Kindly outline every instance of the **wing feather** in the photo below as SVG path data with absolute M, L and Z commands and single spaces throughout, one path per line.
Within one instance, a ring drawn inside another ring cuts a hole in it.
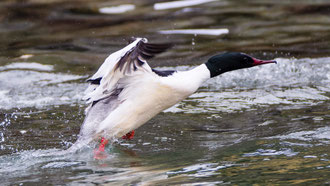
M 101 66 L 97 72 L 89 79 L 86 81 L 90 82 L 93 87 L 86 90 L 86 96 L 84 97 L 88 103 L 92 103 L 110 95 L 117 89 L 123 88 L 124 85 L 119 84 L 118 81 L 123 78 L 129 76 L 134 76 L 143 73 L 152 73 L 152 70 L 146 61 L 149 59 L 171 47 L 171 44 L 153 44 L 147 43 L 147 39 L 143 38 L 139 38 L 124 48 L 110 55 Z

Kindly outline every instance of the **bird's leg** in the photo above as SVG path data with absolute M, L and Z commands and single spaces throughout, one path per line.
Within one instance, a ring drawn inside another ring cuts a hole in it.
M 101 141 L 99 147 L 99 148 L 94 150 L 94 158 L 97 159 L 105 159 L 107 157 L 105 153 L 104 152 L 105 147 L 108 143 L 108 140 L 103 137 L 102 136 Z
M 130 140 L 133 139 L 135 132 L 133 129 L 132 131 L 123 136 L 122 135 L 122 139 Z
M 95 149 L 94 152 L 94 158 L 97 159 L 105 159 L 107 157 L 105 153 L 104 154 L 105 146 L 108 144 L 109 140 L 108 140 L 103 137 L 102 136 L 98 149 Z M 132 131 L 123 136 L 122 135 L 122 139 L 129 140 L 133 139 L 135 132 L 133 129 Z
M 99 151 L 105 152 L 104 151 L 105 147 L 108 143 L 108 140 L 103 137 L 102 136 L 101 141 L 99 147 Z

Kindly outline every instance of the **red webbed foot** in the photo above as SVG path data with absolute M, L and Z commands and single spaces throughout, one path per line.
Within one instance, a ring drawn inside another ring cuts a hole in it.
M 99 147 L 99 148 L 94 150 L 94 158 L 97 159 L 104 159 L 108 156 L 107 155 L 104 151 L 105 147 L 108 143 L 108 140 L 103 137 L 102 136 L 101 141 Z
M 104 151 L 107 144 L 108 144 L 108 140 L 103 137 L 102 136 L 100 144 L 98 148 L 94 150 L 94 158 L 97 159 L 104 159 L 108 156 L 107 155 Z M 133 129 L 132 131 L 123 136 L 122 135 L 122 139 L 129 140 L 133 139 L 135 132 Z
M 129 140 L 133 139 L 135 132 L 133 129 L 132 131 L 123 136 L 122 135 L 122 139 Z

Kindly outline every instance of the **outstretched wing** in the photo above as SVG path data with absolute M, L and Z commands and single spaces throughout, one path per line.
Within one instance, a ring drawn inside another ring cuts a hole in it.
M 148 64 L 146 60 L 147 60 L 153 57 L 157 54 L 163 52 L 171 46 L 170 44 L 153 44 L 147 43 L 147 39 L 143 38 L 139 38 L 124 48 L 110 55 L 101 66 L 98 70 L 91 78 L 87 80 L 90 84 L 86 91 L 86 95 L 84 98 L 90 103 L 94 102 L 109 96 L 118 89 L 122 88 L 118 83 L 119 80 L 126 76 L 134 76 L 143 73 L 152 73 L 152 70 Z

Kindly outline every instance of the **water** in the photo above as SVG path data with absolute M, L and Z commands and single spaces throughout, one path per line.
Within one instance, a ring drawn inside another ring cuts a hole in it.
M 330 162 L 330 88 L 329 7 L 326 1 L 242 1 L 204 0 L 161 2 L 142 0 L 130 4 L 119 1 L 65 2 L 58 0 L 47 2 L 37 0 L 21 3 L 6 1 L 0 2 L 0 49 L 0 179 L 3 185 L 53 184 L 82 185 L 104 184 L 111 185 L 211 185 L 234 184 L 246 185 L 255 184 L 307 184 L 324 185 L 329 184 Z M 199 90 L 189 98 L 158 115 L 136 131 L 136 137 L 130 141 L 121 140 L 106 147 L 107 157 L 101 161 L 93 158 L 94 144 L 75 153 L 65 152 L 75 141 L 84 117 L 85 104 L 81 99 L 86 86 L 85 79 L 95 71 L 109 53 L 124 47 L 131 36 L 143 36 L 154 42 L 175 42 L 174 48 L 150 61 L 150 65 L 159 69 L 187 70 L 207 60 L 209 56 L 222 51 L 242 51 L 260 58 L 269 59 L 275 58 L 279 63 L 230 72 L 205 82 Z

